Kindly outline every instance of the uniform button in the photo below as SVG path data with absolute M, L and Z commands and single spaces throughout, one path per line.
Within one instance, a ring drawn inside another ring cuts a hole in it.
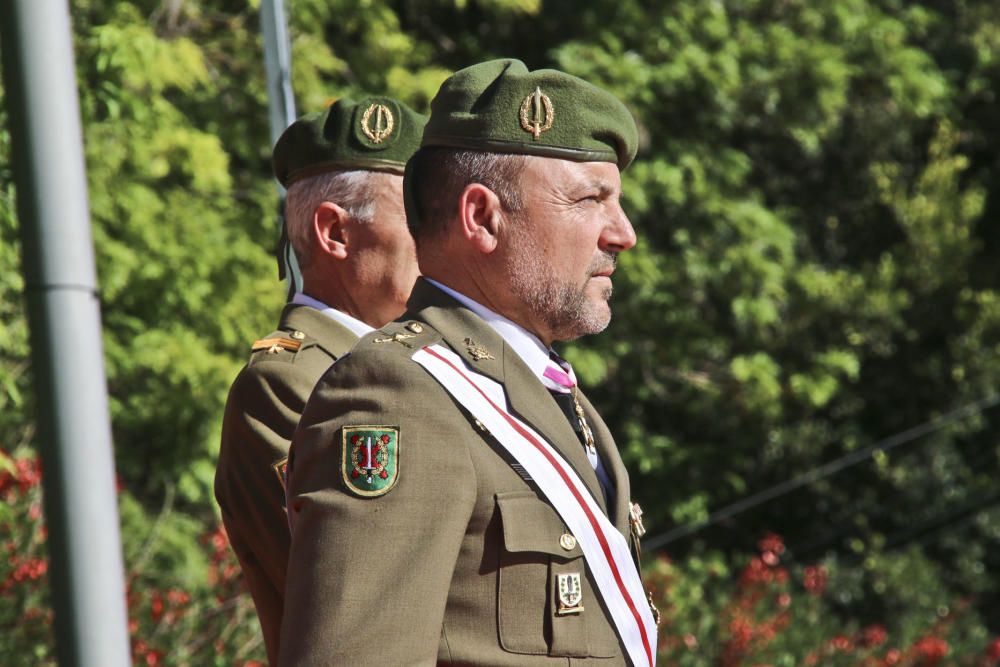
M 297 330 L 290 332 L 290 337 L 296 340 L 304 340 L 305 336 L 304 332 Z
M 422 333 L 423 329 L 422 324 L 415 322 L 411 322 L 406 325 L 407 329 L 412 332 L 417 334 Z
M 577 542 L 576 538 L 572 535 L 568 533 L 564 533 L 559 540 L 560 546 L 565 550 L 569 551 L 573 550 L 577 546 Z

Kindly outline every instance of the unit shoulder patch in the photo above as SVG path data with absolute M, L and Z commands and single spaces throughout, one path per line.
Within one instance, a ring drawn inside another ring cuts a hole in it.
M 363 497 L 376 497 L 389 493 L 399 478 L 399 428 L 394 426 L 368 425 L 342 427 L 342 475 L 345 486 L 350 492 Z

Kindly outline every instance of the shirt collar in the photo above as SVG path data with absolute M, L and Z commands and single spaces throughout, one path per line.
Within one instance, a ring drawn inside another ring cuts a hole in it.
M 439 282 L 424 276 L 424 279 L 454 298 L 480 317 L 499 334 L 536 376 L 542 381 L 544 372 L 549 362 L 549 349 L 535 336 L 519 325 L 466 296 Z
M 334 320 L 346 328 L 359 337 L 361 337 L 374 330 L 374 329 L 365 323 L 343 312 L 329 306 L 318 300 L 303 293 L 298 292 L 293 295 L 292 303 L 309 307 L 317 310 Z

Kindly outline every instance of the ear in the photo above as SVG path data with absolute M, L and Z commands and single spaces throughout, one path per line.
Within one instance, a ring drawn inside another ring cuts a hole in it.
M 328 201 L 320 204 L 313 212 L 312 227 L 317 250 L 327 256 L 341 260 L 346 259 L 349 253 L 349 245 L 348 241 L 350 217 L 346 210 L 334 203 Z
M 460 226 L 465 238 L 484 254 L 488 254 L 497 248 L 499 232 L 504 220 L 500 203 L 496 194 L 486 186 L 478 183 L 472 183 L 465 187 L 459 198 L 459 216 Z

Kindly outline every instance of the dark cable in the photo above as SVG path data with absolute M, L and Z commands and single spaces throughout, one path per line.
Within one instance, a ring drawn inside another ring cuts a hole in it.
M 768 501 L 815 482 L 868 459 L 876 452 L 884 452 L 938 430 L 950 423 L 984 411 L 1000 404 L 1000 392 L 988 396 L 958 408 L 929 421 L 888 437 L 866 448 L 856 451 L 817 467 L 791 479 L 763 490 L 714 512 L 702 520 L 683 525 L 644 540 L 642 544 L 643 550 L 651 551 L 725 520 Z

